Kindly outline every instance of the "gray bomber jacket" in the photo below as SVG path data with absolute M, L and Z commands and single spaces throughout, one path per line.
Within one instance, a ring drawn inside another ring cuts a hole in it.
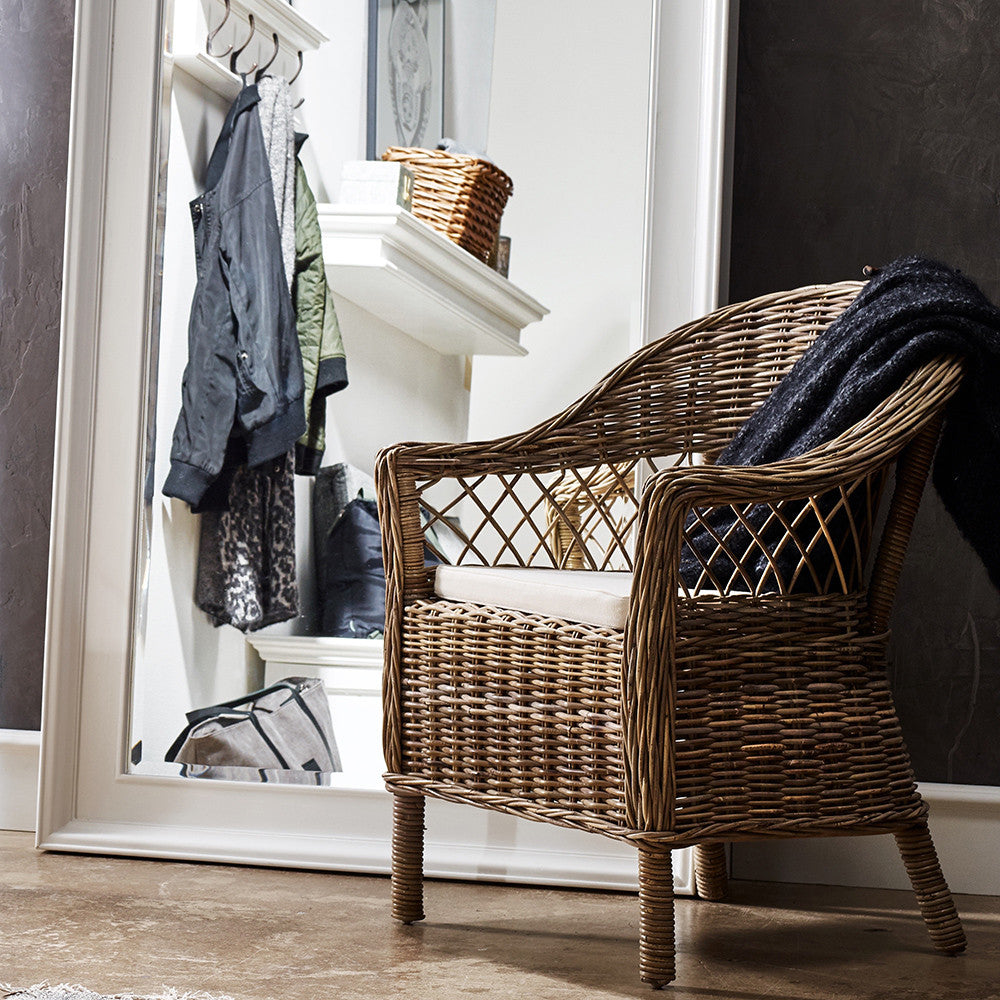
M 197 265 L 197 283 L 191 309 L 188 336 L 189 360 L 183 377 L 181 409 L 174 434 L 170 469 L 162 493 L 185 500 L 195 510 L 214 505 L 205 501 L 209 488 L 241 461 L 253 468 L 290 451 L 306 430 L 302 357 L 296 333 L 295 310 L 285 277 L 269 167 L 257 106 L 259 99 L 256 86 L 244 87 L 229 111 L 208 166 L 205 193 L 191 203 Z

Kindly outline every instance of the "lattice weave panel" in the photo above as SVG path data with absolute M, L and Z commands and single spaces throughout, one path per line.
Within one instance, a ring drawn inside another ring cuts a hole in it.
M 694 572 L 680 583 L 689 597 L 706 590 L 725 593 L 778 594 L 847 594 L 861 590 L 887 470 L 882 470 L 808 499 L 693 509 L 685 529 L 686 557 Z
M 430 529 L 444 524 L 454 541 L 454 552 L 435 554 L 455 564 L 508 565 L 566 569 L 621 570 L 631 569 L 638 505 L 634 485 L 637 460 L 619 465 L 603 465 L 518 474 L 444 478 L 417 483 L 421 506 L 428 516 Z
M 441 560 L 458 564 L 507 565 L 575 570 L 632 570 L 639 506 L 636 481 L 661 469 L 689 465 L 696 456 L 686 455 L 664 459 L 646 458 L 629 462 L 524 474 L 444 478 L 420 484 L 421 504 L 432 529 L 445 524 L 454 544 L 450 552 L 435 552 Z M 695 596 L 706 590 L 721 593 L 848 593 L 860 589 L 885 480 L 884 468 L 816 498 L 694 509 L 684 532 L 693 573 L 680 583 L 686 595 Z

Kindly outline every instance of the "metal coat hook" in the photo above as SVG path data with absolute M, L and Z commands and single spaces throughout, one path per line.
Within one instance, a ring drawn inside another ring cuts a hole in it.
M 228 21 L 231 13 L 231 0 L 224 0 L 225 6 L 225 16 L 218 26 L 208 32 L 206 39 L 206 53 L 211 57 L 221 58 L 229 54 L 234 49 L 231 43 L 222 53 L 214 53 L 212 50 L 212 43 L 218 34 Z
M 259 82 L 266 71 L 275 61 L 279 53 L 280 47 L 278 32 L 273 32 L 272 36 L 274 47 L 274 52 L 269 60 L 257 70 L 255 77 L 255 82 Z
M 297 69 L 293 76 L 288 80 L 289 86 L 297 80 L 303 69 L 303 53 L 301 49 L 297 53 L 298 65 Z M 304 98 L 300 98 L 298 102 L 293 107 L 293 111 L 301 107 L 304 102 Z
M 255 20 L 254 16 L 251 12 L 248 17 L 250 32 L 245 42 L 238 48 L 233 51 L 230 57 L 229 65 L 230 71 L 235 74 L 239 73 L 244 76 L 254 71 L 259 64 L 255 61 L 251 67 L 244 71 L 237 70 L 237 62 L 239 57 L 251 42 L 255 32 Z

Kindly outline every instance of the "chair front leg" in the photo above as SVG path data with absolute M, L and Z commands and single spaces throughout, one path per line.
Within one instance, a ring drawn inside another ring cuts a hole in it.
M 393 791 L 393 819 L 391 865 L 392 916 L 407 925 L 424 918 L 423 905 L 423 857 L 425 804 L 423 795 Z
M 650 850 L 639 848 L 640 956 L 640 975 L 642 980 L 651 984 L 654 989 L 660 989 L 675 978 L 674 899 L 672 856 L 669 850 Z

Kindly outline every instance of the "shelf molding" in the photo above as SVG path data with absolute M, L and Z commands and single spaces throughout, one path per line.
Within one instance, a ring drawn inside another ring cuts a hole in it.
M 318 207 L 327 275 L 332 290 L 392 326 L 441 353 L 459 355 L 523 355 L 528 353 L 519 341 L 523 328 L 547 315 L 548 309 L 502 276 L 407 211 L 397 206 L 338 205 L 322 204 Z
M 382 639 L 359 639 L 323 636 L 299 636 L 291 635 L 271 636 L 256 634 L 245 639 L 266 662 L 299 663 L 315 666 L 329 666 L 367 668 L 378 671 L 382 670 L 384 645 Z

